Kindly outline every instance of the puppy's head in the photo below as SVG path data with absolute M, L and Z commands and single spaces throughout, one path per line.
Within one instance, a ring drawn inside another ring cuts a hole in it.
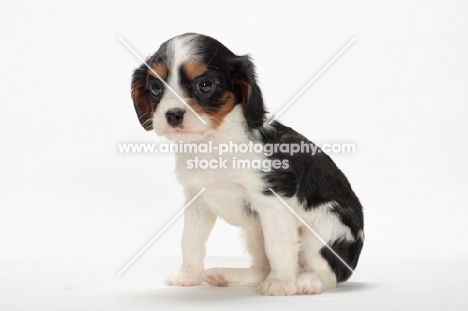
M 131 94 L 139 121 L 145 130 L 155 130 L 157 134 L 172 140 L 180 140 L 185 141 L 203 139 L 207 133 L 217 130 L 222 124 L 227 115 L 233 110 L 236 105 L 242 105 L 243 113 L 248 127 L 255 128 L 262 126 L 264 119 L 265 111 L 261 92 L 256 82 L 255 68 L 248 56 L 237 56 L 215 39 L 200 34 L 185 34 L 176 37 L 162 44 L 158 51 L 143 64 L 135 70 L 132 79 Z M 200 118 L 204 119 L 205 125 Z

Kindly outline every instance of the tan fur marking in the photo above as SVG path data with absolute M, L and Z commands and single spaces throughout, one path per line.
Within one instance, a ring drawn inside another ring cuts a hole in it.
M 167 79 L 168 71 L 167 65 L 161 62 L 159 62 L 152 65 L 152 69 L 164 80 L 166 80 Z M 151 75 L 156 78 L 157 78 L 151 70 L 149 72 L 150 76 Z
M 246 109 L 246 107 L 248 104 L 249 99 L 251 94 L 252 89 L 250 85 L 245 81 L 242 79 L 234 79 L 234 83 L 240 85 L 243 97 L 242 104 L 243 109 Z
M 191 81 L 205 73 L 207 69 L 204 65 L 198 62 L 194 61 L 187 63 L 183 65 L 183 69 L 185 74 L 188 78 Z
M 147 131 L 153 129 L 152 118 L 153 114 L 151 108 L 148 91 L 147 91 L 142 83 L 133 85 L 131 92 L 131 96 L 133 100 L 136 113 L 141 124 Z
M 222 123 L 227 114 L 231 112 L 233 109 L 235 105 L 235 99 L 233 93 L 229 92 L 225 92 L 223 96 L 224 103 L 215 111 L 211 113 L 209 113 L 211 117 L 214 130 L 215 129 L 217 129 Z

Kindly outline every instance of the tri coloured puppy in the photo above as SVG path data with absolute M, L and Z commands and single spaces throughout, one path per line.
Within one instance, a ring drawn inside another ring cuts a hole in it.
M 220 286 L 257 286 L 260 293 L 266 295 L 316 294 L 348 279 L 357 264 L 364 240 L 362 207 L 345 176 L 324 152 L 291 154 L 278 151 L 268 154 L 256 152 L 240 153 L 232 150 L 222 156 L 226 166 L 215 169 L 196 167 L 187 164 L 195 159 L 204 160 L 219 159 L 218 152 L 177 153 L 176 175 L 185 188 L 185 195 L 188 202 L 204 188 L 207 188 L 185 211 L 182 243 L 183 263 L 179 271 L 165 280 L 167 285 L 188 286 L 204 283 Z M 143 64 L 133 72 L 131 94 L 140 123 L 143 127 L 171 140 L 201 144 L 211 143 L 216 146 L 227 143 L 247 144 L 251 142 L 264 145 L 312 143 L 300 134 L 276 121 L 268 125 L 261 91 L 256 82 L 255 67 L 248 56 L 237 56 L 215 39 L 199 34 L 183 34 L 167 41 L 146 61 L 152 70 Z M 205 244 L 218 216 L 233 225 L 242 227 L 245 233 L 246 247 L 252 258 L 252 267 L 243 269 L 229 268 L 204 269 Z M 234 168 L 238 159 L 246 161 L 280 160 L 269 169 L 251 168 Z M 310 229 L 283 204 L 290 206 Z M 284 199 L 282 203 L 275 193 Z

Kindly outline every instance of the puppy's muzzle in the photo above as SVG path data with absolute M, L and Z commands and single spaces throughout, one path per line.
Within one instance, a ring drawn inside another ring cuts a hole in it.
M 183 121 L 184 113 L 185 115 L 185 110 L 183 110 L 179 108 L 175 108 L 168 110 L 166 113 L 166 119 L 169 125 L 175 128 L 176 127 L 180 125 Z

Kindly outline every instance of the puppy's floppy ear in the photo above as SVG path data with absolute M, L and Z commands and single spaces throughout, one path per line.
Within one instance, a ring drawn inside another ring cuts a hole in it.
M 139 121 L 145 130 L 149 131 L 153 129 L 152 119 L 153 113 L 151 107 L 149 90 L 146 88 L 147 68 L 145 64 L 143 64 L 135 70 L 132 76 L 131 89 L 131 95 L 138 118 Z
M 261 91 L 256 81 L 255 67 L 248 55 L 243 56 L 236 56 L 232 62 L 233 69 L 232 82 L 234 93 L 238 102 L 242 103 L 243 113 L 249 127 L 252 128 L 257 128 L 262 126 L 264 121 L 265 110 Z

